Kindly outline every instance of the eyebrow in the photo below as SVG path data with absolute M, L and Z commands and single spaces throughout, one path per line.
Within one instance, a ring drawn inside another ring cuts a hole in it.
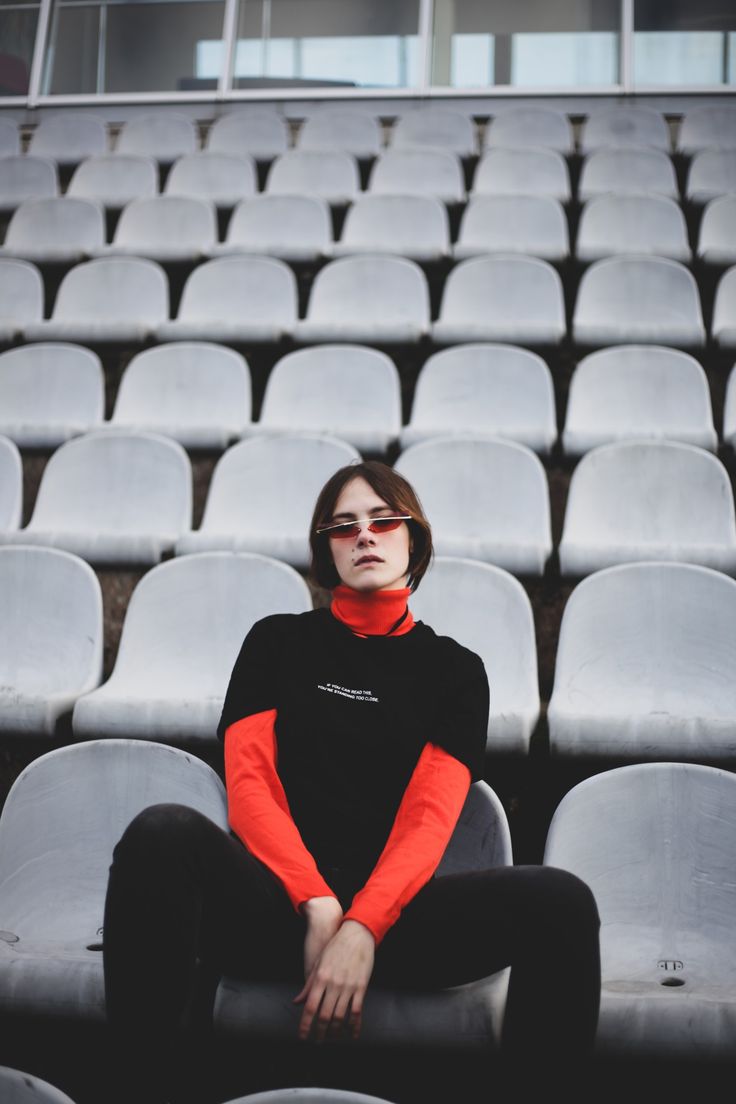
M 384 511 L 389 511 L 389 516 L 392 516 L 393 508 L 387 505 L 379 506 L 367 511 L 366 516 L 375 516 Z M 339 519 L 351 520 L 355 520 L 359 515 L 349 512 L 342 512 L 333 515 L 332 520 L 335 521 Z

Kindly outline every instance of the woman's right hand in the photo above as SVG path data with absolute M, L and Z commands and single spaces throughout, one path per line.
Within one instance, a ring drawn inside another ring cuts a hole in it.
M 309 976 L 313 967 L 327 945 L 339 929 L 343 918 L 343 910 L 338 900 L 331 896 L 309 898 L 301 907 L 307 922 L 307 930 L 304 947 L 304 971 L 305 981 Z

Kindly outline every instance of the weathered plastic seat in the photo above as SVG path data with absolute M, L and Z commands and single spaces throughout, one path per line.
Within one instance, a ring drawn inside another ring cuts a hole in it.
M 702 150 L 711 149 L 736 149 L 736 107 L 726 104 L 707 104 L 699 107 L 693 107 L 685 111 L 680 127 L 677 143 L 678 152 L 692 156 Z
M 50 738 L 59 734 L 59 721 L 68 717 L 77 698 L 97 686 L 102 678 L 103 639 L 103 616 L 101 586 L 90 566 L 77 557 L 56 548 L 0 547 L 0 732 L 26 738 Z M 0 938 L 0 959 L 11 949 Z M 3 930 L 9 930 L 3 914 L 0 924 Z
M 55 263 L 73 264 L 90 257 L 104 247 L 105 239 L 104 212 L 98 204 L 89 200 L 65 196 L 24 201 L 16 208 L 9 222 L 0 256 L 22 258 L 41 265 Z
M 382 1098 L 345 1089 L 302 1087 L 278 1089 L 249 1094 L 227 1102 L 227 1104 L 293 1104 L 342 1104 L 390 1104 Z
M 286 151 L 275 158 L 269 168 L 265 191 L 270 194 L 291 195 L 315 195 L 334 206 L 343 206 L 353 201 L 361 190 L 357 161 L 352 155 L 341 151 L 295 149 Z
M 31 133 L 27 150 L 31 155 L 45 157 L 65 166 L 76 165 L 87 157 L 103 154 L 108 148 L 107 129 L 103 118 L 81 112 L 60 112 L 41 119 Z
M 191 744 L 216 744 L 216 731 L 229 678 L 243 640 L 254 622 L 272 613 L 301 613 L 313 608 L 308 585 L 294 569 L 278 561 L 247 553 L 212 552 L 178 558 L 159 565 L 145 574 L 135 588 L 127 607 L 113 672 L 103 685 L 77 700 L 71 724 L 76 738 L 117 737 Z
M 131 201 L 123 209 L 118 220 L 112 243 L 96 251 L 102 256 L 126 256 L 145 257 L 162 263 L 181 262 L 193 263 L 208 255 L 217 238 L 216 208 L 211 201 L 191 196 L 165 194 Z
M 104 415 L 104 375 L 100 360 L 96 353 L 81 346 L 59 343 L 22 345 L 0 354 L 0 432 L 22 447 L 44 449 L 55 448 L 70 438 L 99 427 Z
M 453 247 L 453 255 L 456 260 L 495 253 L 521 253 L 552 261 L 563 261 L 568 257 L 570 250 L 567 220 L 560 202 L 548 196 L 472 196 L 462 215 L 457 242 Z
M 288 126 L 284 117 L 272 109 L 250 105 L 246 108 L 235 108 L 217 118 L 209 129 L 205 145 L 208 150 L 245 155 L 249 155 L 259 162 L 269 162 L 286 150 L 289 144 Z
M 730 266 L 736 264 L 736 194 L 719 197 L 710 201 L 704 209 L 700 223 L 697 250 L 698 257 L 707 264 Z
M 555 150 L 543 148 L 517 148 L 495 147 L 485 151 L 480 158 L 474 174 L 471 195 L 548 196 L 563 203 L 569 201 L 571 197 L 569 170 L 564 156 Z
M 482 148 L 503 147 L 511 148 L 538 147 L 552 149 L 564 154 L 572 153 L 573 149 L 573 133 L 568 117 L 564 112 L 551 107 L 529 106 L 516 106 L 504 108 L 494 115 L 486 129 Z
M 47 198 L 59 195 L 58 169 L 55 162 L 49 159 L 22 154 L 0 158 L 0 213 L 14 210 L 19 204 L 28 199 Z
M 5 1104 L 74 1104 L 71 1098 L 49 1082 L 26 1072 L 5 1066 L 0 1066 L 0 1096 Z
M 672 146 L 667 122 L 662 112 L 648 106 L 631 104 L 591 109 L 581 128 L 580 148 L 584 154 L 603 148 L 624 148 L 641 147 L 668 151 Z
M 349 154 L 359 159 L 368 159 L 374 157 L 379 151 L 382 145 L 382 134 L 378 118 L 372 114 L 343 107 L 334 107 L 326 106 L 307 117 L 302 124 L 297 137 L 296 145 L 299 149 L 322 150 L 338 150 Z
M 44 283 L 38 268 L 28 261 L 0 257 L 0 343 L 8 344 L 21 336 L 25 325 L 40 322 L 43 316 L 44 304 Z
M 115 153 L 144 155 L 152 157 L 161 165 L 170 165 L 180 157 L 193 152 L 199 146 L 195 125 L 186 115 L 169 112 L 154 112 L 129 118 L 122 125 L 115 149 Z
M 736 450 L 736 365 L 730 372 L 727 384 L 724 410 L 723 431 L 723 439 L 725 444 L 729 445 Z
M 290 263 L 314 262 L 329 256 L 332 250 L 332 227 L 329 206 L 325 200 L 315 196 L 260 194 L 240 201 L 234 210 L 228 224 L 225 242 L 214 245 L 210 251 L 215 256 L 252 253 L 274 257 Z
M 158 165 L 152 157 L 142 155 L 111 153 L 88 158 L 79 163 L 72 176 L 65 194 L 70 197 L 87 199 L 98 203 L 109 210 L 119 210 L 133 200 L 152 197 L 159 192 Z
M 602 195 L 587 202 L 582 211 L 577 233 L 576 254 L 579 260 L 588 262 L 612 255 L 635 253 L 669 258 L 687 263 L 691 258 L 687 227 L 682 210 L 673 199 L 656 195 Z
M 21 522 L 23 494 L 23 477 L 22 460 L 17 446 L 14 441 L 6 436 L 0 436 L 0 531 L 17 530 Z
M 679 196 L 677 180 L 672 159 L 662 150 L 647 148 L 604 148 L 593 150 L 583 161 L 578 187 L 578 198 L 583 202 L 607 194 L 654 194 L 677 200 Z
M 14 119 L 8 118 L 0 118 L 0 157 L 4 158 L 20 154 L 20 134 L 18 126 Z
M 333 256 L 350 256 L 363 253 L 387 253 L 402 256 L 419 263 L 437 261 L 448 256 L 450 252 L 450 230 L 446 207 L 435 196 L 419 195 L 392 195 L 372 194 L 361 197 L 348 209 L 340 241 L 332 245 Z
M 559 634 L 553 690 L 548 709 L 551 754 L 585 760 L 606 759 L 616 761 L 679 760 L 733 764 L 736 754 L 736 655 L 733 628 L 736 617 L 736 582 L 721 572 L 693 564 L 652 562 L 622 565 L 598 571 L 578 583 L 565 605 Z
M 251 156 L 205 150 L 181 157 L 172 166 L 165 183 L 164 193 L 173 196 L 192 197 L 213 203 L 217 208 L 233 208 L 240 200 L 257 192 L 257 177 L 255 161 Z
M 421 106 L 414 110 L 404 112 L 396 119 L 390 135 L 390 145 L 398 149 L 411 147 L 434 148 L 450 151 L 460 157 L 471 157 L 477 152 L 477 140 L 474 123 L 470 115 L 447 107 L 431 106 Z
M 373 163 L 366 191 L 375 195 L 413 195 L 430 196 L 447 204 L 462 203 L 465 199 L 465 187 L 460 158 L 454 151 L 443 149 L 417 149 L 408 148 L 390 148 L 379 155 Z
M 717 286 L 713 311 L 712 328 L 712 336 L 717 345 L 730 349 L 736 348 L 736 264 L 721 275 Z
M 685 189 L 685 195 L 693 203 L 703 205 L 713 199 L 736 191 L 736 149 L 712 149 L 697 153 L 690 164 Z

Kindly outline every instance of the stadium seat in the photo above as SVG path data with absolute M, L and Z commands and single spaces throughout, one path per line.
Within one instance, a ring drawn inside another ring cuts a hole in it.
M 708 202 L 703 212 L 699 229 L 697 249 L 697 255 L 705 264 L 728 266 L 736 264 L 736 194 L 719 197 Z
M 0 1066 L 0 1097 L 4 1104 L 74 1104 L 71 1098 L 49 1082 L 26 1072 L 5 1066 Z
M 725 444 L 736 450 L 736 365 L 730 371 L 727 383 L 723 422 L 723 440 Z
M 276 363 L 267 380 L 259 422 L 250 430 L 262 433 L 323 433 L 347 442 L 363 454 L 383 454 L 398 441 L 401 425 L 401 399 L 399 375 L 396 366 L 386 354 L 370 348 L 346 345 L 322 345 L 289 353 Z
M 0 543 L 39 545 L 64 549 L 97 565 L 153 565 L 173 549 L 175 540 L 192 524 L 192 471 L 186 452 L 177 442 L 160 436 L 107 430 L 91 432 L 62 444 L 50 457 L 42 475 L 32 516 L 27 526 L 13 534 L 0 533 Z
M 686 198 L 695 204 L 703 205 L 720 196 L 736 192 L 736 149 L 705 150 L 695 155 L 689 166 L 685 190 Z
M 303 613 L 313 608 L 308 585 L 291 566 L 266 557 L 244 553 L 210 552 L 171 560 L 148 571 L 136 585 L 127 607 L 113 672 L 102 686 L 77 700 L 71 723 L 75 738 L 122 737 L 163 742 L 216 745 L 216 731 L 230 675 L 244 638 L 255 621 L 272 613 Z
M 369 159 L 377 155 L 383 143 L 380 123 L 377 117 L 365 112 L 342 107 L 325 106 L 307 117 L 302 124 L 296 140 L 296 147 L 303 150 L 338 151 L 345 152 L 360 160 Z
M 0 355 L 0 432 L 24 449 L 53 449 L 72 437 L 100 427 L 104 414 L 104 376 L 101 362 L 96 353 L 81 346 L 63 343 L 40 343 L 9 349 Z
M 55 162 L 45 158 L 36 157 L 25 155 L 7 156 L 0 158 L 0 213 L 13 211 L 19 204 L 28 199 L 49 198 L 59 195 L 58 171 Z
M 666 257 L 687 263 L 691 258 L 687 227 L 681 208 L 673 199 L 657 195 L 602 195 L 587 202 L 582 211 L 577 233 L 576 254 L 579 261 L 590 262 L 612 255 L 633 253 Z
M 679 199 L 679 191 L 673 162 L 664 151 L 655 149 L 602 148 L 594 151 L 583 159 L 578 188 L 578 197 L 581 203 L 608 194 L 647 194 L 662 195 L 674 200 Z
M 39 265 L 52 264 L 73 264 L 88 258 L 104 247 L 105 239 L 104 212 L 98 204 L 89 200 L 63 196 L 42 199 L 26 200 L 15 209 L 8 224 L 4 245 L 0 252 L 0 256 L 23 258 Z
M 601 920 L 602 991 L 595 1052 L 603 1059 L 644 1059 L 644 1068 L 675 1073 L 668 1096 L 678 1084 L 688 1096 L 688 1061 L 693 1070 L 725 1069 L 732 1059 L 736 1038 L 736 970 L 731 952 L 731 934 L 736 917 L 736 777 L 729 771 L 710 766 L 667 762 L 629 765 L 605 771 L 576 785 L 559 803 L 549 827 L 543 862 L 583 877 L 593 891 Z
M 59 719 L 68 717 L 77 698 L 97 686 L 102 678 L 103 644 L 103 609 L 100 583 L 89 565 L 76 556 L 55 548 L 0 547 L 0 731 L 4 735 L 51 738 L 59 734 Z M 9 906 L 7 886 L 3 894 L 3 926 L 7 931 Z M 0 940 L 0 961 L 11 948 Z M 0 987 L 7 992 L 7 976 Z M 0 821 L 0 838 L 5 814 Z
M 337 469 L 359 458 L 359 452 L 346 442 L 318 434 L 289 434 L 277 437 L 255 437 L 231 446 L 220 458 L 213 472 L 200 528 L 185 534 L 176 542 L 175 555 L 217 550 L 255 552 L 281 560 L 300 570 L 305 570 L 309 561 L 308 533 L 313 505 L 322 486 Z
M 583 155 L 602 148 L 625 148 L 640 147 L 660 150 L 665 152 L 671 149 L 670 133 L 666 119 L 661 111 L 640 104 L 636 105 L 618 105 L 591 110 L 582 124 L 580 142 L 580 148 Z
M 41 322 L 44 308 L 44 287 L 41 275 L 37 267 L 27 261 L 5 258 L 0 258 L 0 343 L 7 344 L 21 336 L 25 324 Z
M 432 340 L 441 345 L 482 341 L 503 342 L 523 345 L 556 346 L 566 335 L 565 309 L 563 289 L 559 275 L 549 263 L 538 258 L 509 254 L 491 256 L 479 257 L 460 262 L 449 274 L 445 283 L 438 320 L 432 324 Z
M 248 429 L 251 416 L 251 380 L 249 366 L 241 354 L 225 346 L 201 342 L 174 342 L 143 350 L 134 356 L 123 371 L 111 420 L 104 426 L 129 431 L 157 433 L 177 441 L 187 449 L 224 449 Z
M 539 459 L 530 449 L 514 442 L 493 438 L 445 436 L 431 439 L 412 446 L 402 452 L 394 466 L 414 487 L 432 524 L 434 549 L 437 555 L 466 557 L 494 564 L 516 575 L 541 575 L 552 549 L 549 495 L 545 471 Z
M 288 125 L 285 118 L 272 109 L 250 106 L 246 109 L 234 109 L 217 118 L 209 129 L 205 145 L 208 150 L 252 156 L 257 162 L 268 162 L 287 150 L 289 143 Z
M 240 201 L 230 217 L 224 242 L 214 246 L 210 252 L 214 255 L 253 253 L 274 257 L 289 263 L 314 263 L 330 255 L 332 248 L 332 228 L 329 207 L 324 199 L 314 196 L 260 194 Z
M 289 1088 L 268 1090 L 261 1092 L 248 1094 L 226 1102 L 226 1104 L 390 1104 L 382 1098 L 345 1089 L 305 1087 L 291 1087 Z
M 28 153 L 55 161 L 60 166 L 76 165 L 87 157 L 104 154 L 108 148 L 106 124 L 103 118 L 83 113 L 70 111 L 51 115 L 41 119 L 31 133 L 28 145 Z
M 572 321 L 573 341 L 580 346 L 605 346 L 614 344 L 648 342 L 685 348 L 702 347 L 705 343 L 705 332 L 698 288 L 693 276 L 683 264 L 667 258 L 635 255 L 622 255 L 602 259 L 593 263 L 583 274 L 578 290 Z
M 167 277 L 163 269 L 153 261 L 136 257 L 106 257 L 84 262 L 70 269 L 64 276 L 58 290 L 51 319 L 25 323 L 22 333 L 26 341 L 68 341 L 88 345 L 142 343 L 152 336 L 158 324 L 168 317 L 169 294 Z
M 98 250 L 98 255 L 145 257 L 163 264 L 175 262 L 195 263 L 208 254 L 217 239 L 217 224 L 215 207 L 211 201 L 187 196 L 173 195 L 158 195 L 132 201 L 123 208 L 117 223 L 112 243 Z
M 21 456 L 17 446 L 14 441 L 6 436 L 0 436 L 0 531 L 6 531 L 17 530 L 20 525 L 22 517 L 23 485 L 23 472 Z
M 186 280 L 176 319 L 159 323 L 155 336 L 161 341 L 198 340 L 219 343 L 275 343 L 292 332 L 297 318 L 297 288 L 294 273 L 284 262 L 274 258 L 233 256 L 213 259 L 195 268 Z
M 349 154 L 339 151 L 330 151 L 295 149 L 279 154 L 272 162 L 268 172 L 265 190 L 267 194 L 290 195 L 310 195 L 319 197 L 333 206 L 343 206 L 353 201 L 360 192 L 360 183 L 357 160 Z
M 155 112 L 129 118 L 122 124 L 114 153 L 143 155 L 153 157 L 161 166 L 170 165 L 180 157 L 194 152 L 198 145 L 198 141 L 195 124 L 185 115 L 168 112 Z
M 255 162 L 251 156 L 205 150 L 179 158 L 172 166 L 165 183 L 164 193 L 169 195 L 192 197 L 211 202 L 218 208 L 228 209 L 234 207 L 240 200 L 257 192 L 257 176 Z
M 413 110 L 407 111 L 399 115 L 395 122 L 390 135 L 390 146 L 397 148 L 432 148 L 449 151 L 460 157 L 471 157 L 477 153 L 478 144 L 473 120 L 469 115 L 449 108 L 431 106 L 423 106 Z
M 680 127 L 677 144 L 677 148 L 680 153 L 691 156 L 703 150 L 716 149 L 736 149 L 736 107 L 724 104 L 708 104 L 698 107 L 694 107 L 685 111 Z
M 583 455 L 571 477 L 559 550 L 560 570 L 563 575 L 581 576 L 617 564 L 635 561 L 679 561 L 699 564 L 736 575 L 736 519 L 729 475 L 720 460 L 711 453 L 691 445 L 668 441 L 625 441 L 597 447 Z
M 714 342 L 723 349 L 736 349 L 736 264 L 727 270 L 720 278 L 716 290 L 711 331 Z
M 463 203 L 466 197 L 464 179 L 459 156 L 450 150 L 434 149 L 391 148 L 380 154 L 373 163 L 366 191 L 375 195 L 430 196 L 446 204 Z
M 413 615 L 432 627 L 437 633 L 450 636 L 482 657 L 491 685 L 491 697 L 487 749 L 489 755 L 527 755 L 531 737 L 539 718 L 540 710 L 534 618 L 530 601 L 520 582 L 502 569 L 476 560 L 437 556 L 410 601 Z
M 91 200 L 112 211 L 119 210 L 135 199 L 150 198 L 158 193 L 159 186 L 157 165 L 153 158 L 140 155 L 107 154 L 89 158 L 79 163 L 72 176 L 66 192 L 66 196 Z
M 342 232 L 341 240 L 333 245 L 332 250 L 334 256 L 348 256 L 364 253 L 387 253 L 399 255 L 418 263 L 436 262 L 450 255 L 450 227 L 446 208 L 436 197 L 424 195 L 389 195 L 371 194 L 359 198 L 348 209 Z
M 364 255 L 333 260 L 318 272 L 313 282 L 305 319 L 294 326 L 295 341 L 310 344 L 340 342 L 374 345 L 414 344 L 427 334 L 430 324 L 429 291 L 426 276 L 417 264 L 404 258 L 385 255 Z
M 453 255 L 456 260 L 495 253 L 522 253 L 558 263 L 566 259 L 570 251 L 567 220 L 560 202 L 548 196 L 482 196 L 472 196 L 462 215 L 457 242 L 453 247 Z
M 485 151 L 480 158 L 474 174 L 471 195 L 500 195 L 511 196 L 532 195 L 548 196 L 563 203 L 568 202 L 571 197 L 569 170 L 564 156 L 555 150 L 540 148 L 513 148 L 497 147 Z
M 401 433 L 402 449 L 433 437 L 454 434 L 473 437 L 487 435 L 514 440 L 540 453 L 549 453 L 557 437 L 554 388 L 551 373 L 542 358 L 526 349 L 500 344 L 464 344 L 432 354 L 420 370 L 415 388 L 410 420 Z
M 733 764 L 736 753 L 736 657 L 733 628 L 736 623 L 736 582 L 722 572 L 692 564 L 647 562 L 621 565 L 596 572 L 577 584 L 565 605 L 559 634 L 553 690 L 548 709 L 551 755 L 585 760 L 687 760 L 706 763 L 716 761 Z
M 579 362 L 573 372 L 569 386 L 566 421 L 562 437 L 563 452 L 569 456 L 578 456 L 600 445 L 633 438 L 651 438 L 675 440 L 715 451 L 717 446 L 708 380 L 702 367 L 690 354 L 663 346 L 622 345 L 590 353 Z
M 7 118 L 0 118 L 0 157 L 4 158 L 19 155 L 21 151 L 20 146 L 20 132 L 17 124 L 13 119 Z
M 179 803 L 195 808 L 227 831 L 227 812 L 224 786 L 214 770 L 190 752 L 148 741 L 106 739 L 68 745 L 35 758 L 14 781 L 0 817 L 0 883 L 5 931 L 17 937 L 17 942 L 0 941 L 0 1014 L 29 1025 L 40 1016 L 48 1021 L 105 1024 L 103 964 L 101 950 L 105 894 L 113 849 L 134 816 L 153 803 Z
M 516 106 L 505 108 L 494 115 L 486 128 L 483 144 L 483 150 L 495 147 L 516 148 L 534 147 L 551 149 L 563 154 L 571 154 L 574 148 L 572 127 L 566 114 L 556 108 L 536 106 Z

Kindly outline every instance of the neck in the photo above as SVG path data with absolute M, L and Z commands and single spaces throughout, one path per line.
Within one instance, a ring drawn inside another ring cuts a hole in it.
M 358 636 L 402 635 L 410 631 L 415 623 L 407 604 L 410 588 L 406 587 L 398 589 L 366 592 L 357 591 L 343 584 L 339 584 L 332 593 L 331 613 L 340 621 L 345 624 Z

